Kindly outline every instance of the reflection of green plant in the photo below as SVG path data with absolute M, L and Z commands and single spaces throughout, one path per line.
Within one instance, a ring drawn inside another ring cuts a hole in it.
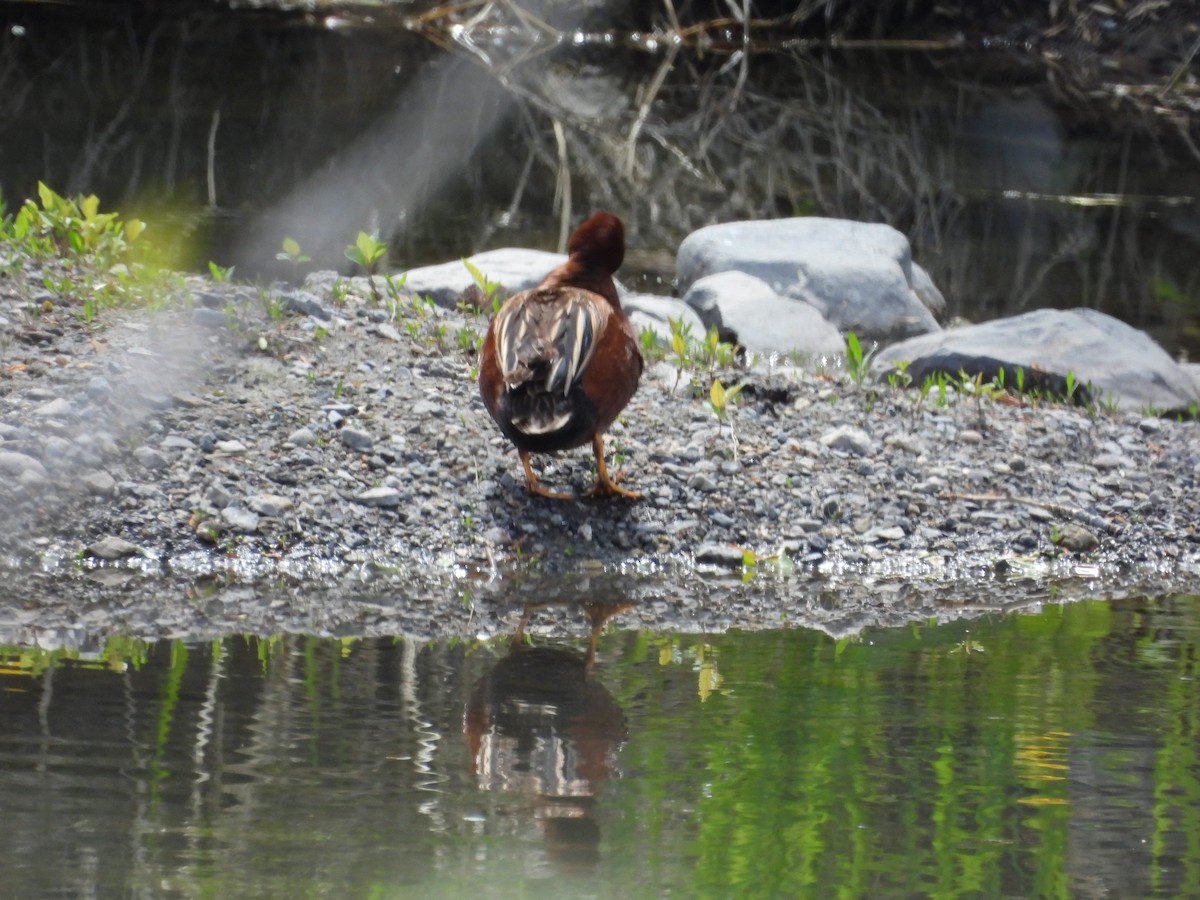
M 59 649 L 47 650 L 35 647 L 15 646 L 0 646 L 0 668 L 9 676 L 42 677 L 47 669 L 58 668 L 68 664 L 74 669 L 87 669 L 120 673 L 129 669 L 138 670 L 146 663 L 150 647 L 146 642 L 133 638 L 121 636 L 108 638 L 97 657 L 85 658 L 76 650 Z
M 1171 305 L 1190 318 L 1200 314 L 1200 297 L 1188 295 L 1172 282 L 1163 278 L 1154 278 L 1152 284 L 1152 291 L 1155 297 L 1165 305 Z

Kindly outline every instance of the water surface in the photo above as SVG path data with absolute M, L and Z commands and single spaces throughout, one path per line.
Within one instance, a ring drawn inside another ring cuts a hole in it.
M 1200 763 L 1197 758 L 1199 599 L 1175 596 L 1049 606 L 1043 612 L 863 634 L 838 641 L 803 629 L 676 637 L 621 628 L 629 612 L 599 610 L 595 664 L 586 666 L 588 619 L 583 610 L 553 619 L 531 610 L 528 640 L 421 644 L 401 639 L 234 638 L 203 643 L 110 641 L 95 659 L 6 647 L 0 681 L 0 799 L 9 821 L 0 843 L 6 891 L 15 896 L 742 896 L 1070 896 L 1175 897 L 1200 895 Z

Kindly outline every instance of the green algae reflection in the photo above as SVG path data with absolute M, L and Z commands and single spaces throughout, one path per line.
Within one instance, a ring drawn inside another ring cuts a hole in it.
M 1040 612 L 862 634 L 840 640 L 798 629 L 716 635 L 666 635 L 630 630 L 632 615 L 603 634 L 585 694 L 625 722 L 601 731 L 581 721 L 562 724 L 555 765 L 570 763 L 573 740 L 604 740 L 605 774 L 571 805 L 544 797 L 493 751 L 483 774 L 463 732 L 472 699 L 512 651 L 509 639 L 420 643 L 402 638 L 328 639 L 299 635 L 143 645 L 118 639 L 80 660 L 69 651 L 0 647 L 0 801 L 13 822 L 41 821 L 42 829 L 11 829 L 0 841 L 0 870 L 15 893 L 36 896 L 83 890 L 107 896 L 166 889 L 192 896 L 575 896 L 802 897 L 1200 896 L 1200 764 L 1197 753 L 1200 599 L 1177 596 L 1052 605 Z M 552 808 L 585 815 L 593 842 L 568 866 L 544 817 Z M 578 654 L 587 628 L 566 617 L 556 640 L 535 633 L 532 645 Z M 556 712 L 529 696 L 523 710 L 546 719 Z M 581 791 L 587 778 L 562 779 Z

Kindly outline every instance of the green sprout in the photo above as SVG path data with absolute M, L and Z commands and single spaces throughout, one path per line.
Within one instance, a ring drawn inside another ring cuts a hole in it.
M 847 373 L 856 384 L 861 384 L 869 373 L 871 362 L 878 348 L 877 346 L 864 355 L 860 341 L 854 331 L 849 331 L 845 338 L 847 361 Z
M 311 261 L 311 257 L 303 253 L 298 242 L 290 237 L 285 237 L 282 242 L 281 251 L 276 254 L 276 259 L 282 261 L 288 262 L 296 266 Z
M 709 392 L 709 403 L 711 408 L 718 420 L 718 436 L 724 424 L 728 423 L 730 427 L 730 433 L 733 450 L 734 459 L 738 459 L 738 445 L 736 435 L 728 408 L 735 401 L 737 396 L 745 386 L 744 382 L 726 389 L 719 379 L 714 379 Z
M 387 254 L 387 242 L 380 241 L 376 236 L 360 231 L 354 243 L 347 246 L 344 252 L 347 259 L 363 268 L 370 275 L 374 275 L 381 259 Z

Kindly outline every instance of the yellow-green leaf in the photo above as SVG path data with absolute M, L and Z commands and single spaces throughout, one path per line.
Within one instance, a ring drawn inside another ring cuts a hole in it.
M 486 279 L 482 271 L 469 260 L 465 258 L 460 259 L 468 271 L 476 285 L 483 291 Z
M 127 240 L 132 241 L 136 240 L 139 235 L 143 233 L 146 227 L 145 223 L 137 219 L 130 219 L 125 222 L 124 230 L 125 236 Z
M 96 194 L 92 194 L 83 199 L 80 203 L 80 208 L 85 220 L 92 220 L 97 215 L 99 207 L 99 199 Z
M 282 251 L 290 257 L 295 257 L 300 255 L 301 249 L 297 241 L 290 237 L 285 237 L 282 243 Z
M 714 379 L 710 391 L 710 400 L 714 409 L 719 411 L 724 409 L 726 402 L 726 392 L 723 386 L 719 380 Z

